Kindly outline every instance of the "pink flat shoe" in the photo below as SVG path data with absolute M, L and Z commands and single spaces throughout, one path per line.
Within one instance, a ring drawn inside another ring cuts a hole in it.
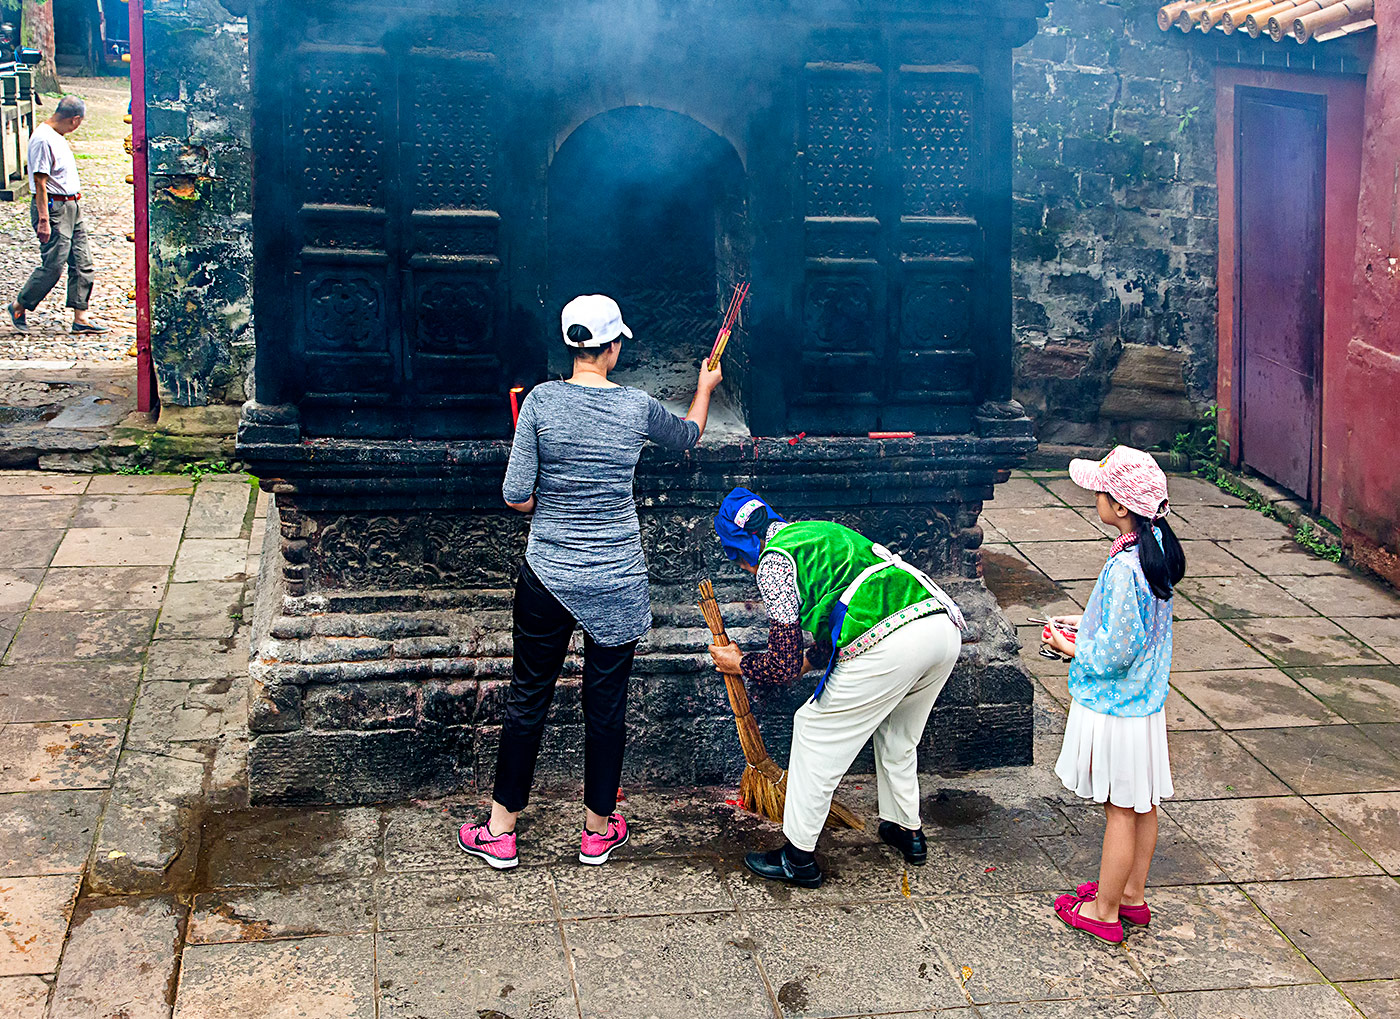
M 1119 911 L 1119 920 L 1138 926 L 1147 926 L 1151 919 L 1151 910 L 1145 902 L 1143 904 L 1135 905 L 1120 904 Z M 1055 900 L 1058 908 L 1062 902 L 1090 901 L 1096 897 L 1098 887 L 1097 882 L 1088 882 L 1078 886 L 1074 895 L 1064 895 Z
M 1055 909 L 1056 914 L 1066 925 L 1084 932 L 1104 942 L 1115 944 L 1121 943 L 1124 939 L 1122 922 L 1105 923 L 1080 915 L 1083 903 L 1090 900 L 1085 899 L 1062 906 L 1058 904 Z

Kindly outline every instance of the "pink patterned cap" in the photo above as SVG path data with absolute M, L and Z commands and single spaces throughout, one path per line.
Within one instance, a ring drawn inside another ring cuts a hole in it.
M 1166 476 L 1153 457 L 1143 451 L 1119 445 L 1098 462 L 1076 458 L 1069 464 L 1069 474 L 1075 484 L 1090 491 L 1107 493 L 1120 504 L 1139 516 L 1151 521 L 1169 514 L 1169 507 Z

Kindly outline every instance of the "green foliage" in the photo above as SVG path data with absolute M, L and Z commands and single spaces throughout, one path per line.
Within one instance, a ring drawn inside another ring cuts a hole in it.
M 1310 521 L 1301 521 L 1295 528 L 1294 539 L 1298 544 L 1315 555 L 1332 562 L 1339 562 L 1343 554 L 1343 547 L 1326 542 L 1317 532 Z
M 1204 477 L 1211 476 L 1203 471 L 1202 465 L 1218 467 L 1223 458 L 1217 433 L 1218 408 L 1213 403 L 1204 413 L 1202 420 L 1187 430 L 1177 434 L 1165 451 L 1169 453 L 1173 467 L 1184 467 L 1197 463 L 1197 473 Z
M 127 464 L 116 467 L 115 473 L 119 475 L 149 475 L 153 473 L 149 466 L 137 464 Z
M 180 473 L 192 476 L 197 485 L 207 474 L 224 474 L 231 473 L 232 469 L 226 461 L 203 461 L 185 464 L 180 467 Z
M 1179 119 L 1176 134 L 1180 136 L 1184 135 L 1194 121 L 1200 110 L 1200 106 L 1194 106 L 1184 112 Z

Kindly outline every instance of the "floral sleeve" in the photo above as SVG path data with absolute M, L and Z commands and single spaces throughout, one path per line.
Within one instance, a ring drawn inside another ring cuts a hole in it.
M 767 650 L 744 655 L 741 661 L 743 675 L 754 682 L 780 684 L 791 682 L 802 674 L 803 637 L 799 622 L 800 602 L 793 563 L 784 556 L 773 554 L 761 558 L 756 579 L 769 616 L 770 628 Z
M 1107 570 L 1100 581 L 1105 585 L 1101 595 L 1102 621 L 1092 632 L 1080 631 L 1077 636 L 1075 660 L 1087 679 L 1097 685 L 1112 683 L 1123 677 L 1146 645 L 1148 636 L 1139 601 L 1135 572 L 1125 558 L 1121 563 Z

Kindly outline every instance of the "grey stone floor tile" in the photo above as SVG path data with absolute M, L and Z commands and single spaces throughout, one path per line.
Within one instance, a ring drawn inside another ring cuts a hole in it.
M 556 924 L 512 925 L 508 937 L 501 937 L 501 929 L 488 927 L 381 934 L 377 936 L 379 1019 L 480 1019 L 484 1017 L 511 1016 L 526 1019 L 577 1019 L 578 1012 L 559 929 Z
M 1168 488 L 1172 506 L 1204 505 L 1222 507 L 1238 507 L 1246 505 L 1243 500 L 1222 490 L 1207 480 L 1187 475 L 1171 474 L 1168 478 Z
M 8 665 L 0 667 L 0 722 L 77 720 L 103 718 L 126 718 L 137 690 L 140 662 L 135 660 L 126 662 L 69 662 L 58 666 L 48 663 Z M 55 681 L 55 672 L 62 672 L 62 682 Z
M 250 1019 L 254 1016 L 305 1019 L 375 1019 L 375 964 L 373 938 L 367 935 L 188 946 L 183 954 L 173 1019 Z
M 1339 984 L 1340 988 L 1361 1010 L 1368 1019 L 1400 1019 L 1400 979 L 1399 980 L 1373 981 Z
M 40 568 L 16 570 L 0 570 L 0 613 L 7 615 L 28 611 L 44 572 Z
M 1400 792 L 1342 794 L 1310 797 L 1309 802 L 1330 820 L 1392 875 L 1400 876 Z
M 146 680 L 199 680 L 247 676 L 249 664 L 248 648 L 242 641 L 207 639 L 158 639 L 149 646 L 145 675 Z
M 38 976 L 0 977 L 0 1013 L 12 1019 L 44 1019 L 51 986 Z
M 1212 619 L 1193 619 L 1176 622 L 1173 626 L 1173 671 L 1187 672 L 1263 668 L 1272 664 L 1264 655 L 1219 622 Z
M 1357 1012 L 1335 988 L 1325 984 L 1312 984 L 1280 987 L 1174 993 L 1163 997 L 1176 1019 L 1359 1019 Z
M 90 495 L 192 495 L 194 490 L 194 482 L 189 476 L 165 474 L 147 475 L 94 475 L 85 492 Z
M 172 578 L 175 583 L 197 581 L 244 580 L 248 546 L 241 538 L 187 538 L 181 543 Z
M 1206 611 L 1210 616 L 1220 619 L 1263 617 L 1274 618 L 1317 615 L 1316 611 L 1294 597 L 1273 581 L 1265 577 L 1251 574 L 1242 574 L 1234 576 L 1210 577 L 1188 576 L 1181 581 L 1177 590 Z
M 255 506 L 255 519 L 267 519 L 271 503 L 271 496 L 269 492 L 262 490 L 258 491 Z
M 242 685 L 225 678 L 190 682 L 168 681 L 147 681 L 142 684 L 134 707 L 126 744 L 130 748 L 162 752 L 172 744 L 191 743 L 212 744 L 226 735 L 246 732 L 247 691 Z
M 0 496 L 0 517 L 7 531 L 42 529 L 61 529 L 67 527 L 80 501 L 77 496 L 63 495 L 25 496 Z
M 1390 877 L 1353 877 L 1251 884 L 1243 887 L 1262 911 L 1299 947 L 1330 981 L 1400 978 L 1400 884 Z
M 1063 808 L 1074 826 L 1074 832 L 1063 836 L 1038 840 L 1047 853 L 1057 864 L 1065 879 L 1060 891 L 1067 891 L 1087 881 L 1097 880 L 1101 856 L 1104 827 L 1103 808 L 1096 805 Z M 1149 875 L 1150 888 L 1226 881 L 1226 875 L 1202 850 L 1165 810 L 1159 810 L 1159 839 Z
M 1351 576 L 1351 571 L 1341 565 L 1315 556 L 1291 539 L 1241 539 L 1225 542 L 1225 547 L 1236 557 L 1248 563 L 1257 571 L 1271 578 L 1305 575 L 1318 576 L 1326 575 Z
M 1104 998 L 1082 998 L 1071 1000 L 1026 1002 L 1013 1004 L 981 1005 L 976 1013 L 984 1019 L 1173 1019 L 1160 999 L 1149 994 Z
M 379 829 L 379 811 L 374 808 L 352 808 L 332 810 L 287 809 L 251 810 L 220 816 L 217 824 L 204 826 L 203 865 L 210 888 L 251 887 L 301 883 L 370 874 L 374 870 Z
M 0 727 L 0 792 L 32 792 L 53 789 L 87 789 L 104 787 L 110 784 L 125 727 L 125 719 L 63 722 L 13 723 Z
M 917 911 L 928 926 L 954 973 L 967 974 L 962 988 L 977 1003 L 1112 995 L 1148 991 L 1121 948 L 1105 945 L 1065 926 L 1053 913 L 1053 897 L 1040 893 L 1014 896 L 953 896 L 917 904 Z
M 760 922 L 743 923 L 734 914 L 695 914 L 686 916 L 605 919 L 565 922 L 564 931 L 573 965 L 582 1015 L 587 1019 L 647 1019 L 664 1016 L 668 1019 L 705 1019 L 718 1014 L 753 1019 L 772 1016 L 771 1000 L 755 962 L 756 942 L 760 942 Z
M 77 567 L 55 568 L 47 571 L 33 605 L 34 609 L 70 611 L 120 609 L 159 609 L 164 595 L 169 572 L 166 566 L 135 566 L 131 567 Z
M 1172 516 L 1182 518 L 1208 538 L 1216 540 L 1247 539 L 1285 539 L 1289 536 L 1287 527 L 1279 521 L 1270 518 L 1255 510 L 1242 506 L 1220 506 L 1201 503 L 1174 504 Z
M 164 1019 L 170 1015 L 169 988 L 175 978 L 181 925 L 186 908 L 171 897 L 151 898 L 85 899 L 76 909 L 51 1002 L 50 1019 Z
M 84 495 L 71 524 L 73 528 L 180 528 L 184 526 L 190 503 L 189 497 L 181 495 Z
M 6 659 L 8 664 L 36 662 L 67 662 L 91 659 L 131 660 L 139 658 L 148 645 L 156 614 L 155 610 L 124 610 L 65 612 L 31 610 L 26 616 Z
M 1043 506 L 1048 507 L 1059 507 L 1064 505 L 1061 499 L 1051 493 L 1041 485 L 1028 477 L 1020 477 L 996 486 L 993 499 L 984 504 L 985 509 L 1001 509 Z
M 1251 564 L 1230 553 L 1230 544 L 1196 539 L 1183 539 L 1181 543 L 1186 559 L 1186 577 L 1195 578 L 1230 576 L 1247 576 L 1252 573 Z
M 53 566 L 70 567 L 93 566 L 170 566 L 174 561 L 180 539 L 180 529 L 176 527 L 157 528 L 133 527 L 129 528 L 75 528 L 67 531 L 52 561 Z
M 1400 664 L 1400 620 L 1393 617 L 1370 617 L 1338 616 L 1333 620 L 1349 633 L 1392 663 Z
M 561 914 L 566 919 L 612 916 L 631 916 L 733 911 L 735 903 L 712 861 L 668 858 L 633 861 L 613 861 L 603 867 L 567 864 L 550 866 Z
M 78 874 L 7 878 L 0 882 L 0 916 L 3 920 L 3 935 L 0 939 L 0 976 L 51 974 L 56 969 L 81 878 Z
M 481 924 L 551 921 L 555 919 L 551 877 L 546 868 L 534 867 L 501 872 L 480 864 L 473 869 L 441 872 L 412 872 L 384 876 L 376 881 L 376 902 L 380 930 L 408 930 Z
M 1315 667 L 1384 664 L 1386 660 L 1346 632 L 1333 621 L 1320 617 L 1269 619 L 1265 618 L 1232 620 L 1229 625 L 1254 647 L 1281 667 Z
M 1204 671 L 1200 672 L 1172 671 L 1171 683 L 1209 717 L 1226 729 L 1281 727 L 1340 723 L 1345 721 L 1289 676 L 1276 669 Z
M 1288 673 L 1334 711 L 1350 722 L 1400 722 L 1400 666 L 1352 666 L 1348 667 L 1289 669 Z
M 5 541 L 0 544 L 0 569 L 15 570 L 48 567 L 65 533 L 62 529 L 47 530 L 25 530 L 7 531 Z
M 1153 923 L 1131 934 L 1125 947 L 1157 991 L 1161 992 L 1318 982 L 1318 973 L 1239 890 L 1226 884 L 1153 890 Z
M 947 776 L 921 775 L 920 780 L 922 790 L 921 817 L 929 841 L 1000 837 L 1027 838 L 1061 834 L 1069 829 L 1068 822 L 1055 804 L 1046 798 L 1047 794 L 1060 788 L 1060 782 L 1051 774 L 1028 774 L 1025 768 L 1009 768 Z M 863 841 L 876 842 L 876 833 L 874 827 L 861 835 Z M 873 779 L 866 786 L 872 798 L 876 792 Z
M 1400 760 L 1383 750 L 1354 726 L 1320 726 L 1301 728 L 1241 730 L 1233 734 L 1253 755 L 1297 792 L 1304 795 L 1395 790 L 1400 788 Z
M 185 533 L 186 538 L 238 538 L 243 532 L 244 522 L 256 490 L 243 479 L 206 479 L 199 484 L 192 501 Z
M 1106 535 L 1100 530 L 1071 508 L 998 508 L 990 505 L 983 511 L 982 520 L 989 523 L 1013 543 L 1044 541 L 1062 541 L 1075 540 L 1102 541 Z
M 0 794 L 0 876 L 5 877 L 71 873 L 80 873 L 85 866 L 94 838 L 97 819 L 102 806 L 102 791 L 53 790 L 55 791 Z
M 1016 543 L 1017 550 L 1054 581 L 1068 581 L 1097 578 L 1106 560 L 1110 544 L 1106 539 L 1102 541 L 1045 541 Z
M 481 865 L 479 861 L 462 852 L 456 844 L 455 833 L 462 823 L 486 816 L 489 811 L 484 805 L 450 803 L 446 805 L 422 806 L 397 806 L 388 808 L 384 832 L 384 859 L 386 869 L 391 873 L 416 870 L 469 869 Z M 518 839 L 518 849 L 523 866 L 539 861 L 532 860 L 527 846 Z M 520 829 L 524 828 L 525 815 L 521 819 Z
M 1322 815 L 1299 796 L 1171 803 L 1165 808 L 1186 833 L 1222 868 L 1231 880 L 1238 882 L 1380 874 L 1382 869 Z
M 1355 726 L 1374 743 L 1396 758 L 1400 758 L 1400 724 L 1392 723 L 1368 723 Z
M 196 895 L 193 901 L 187 936 L 189 944 L 205 944 L 371 932 L 374 925 L 374 898 L 372 881 L 366 877 L 347 880 L 306 884 L 276 889 L 234 889 Z
M 205 581 L 197 583 L 172 583 L 168 588 L 156 635 L 159 639 L 192 638 L 225 639 L 233 635 L 241 615 L 244 584 L 240 581 Z
M 929 1009 L 964 1006 L 968 1003 L 940 955 L 941 936 L 936 926 L 926 925 L 906 902 L 746 914 L 766 974 L 784 1016 L 837 1016 L 861 1012 L 882 1013 L 907 1009 Z
M 0 615 L 0 659 L 2 661 L 9 647 L 12 642 L 22 618 L 21 613 Z
M 1354 574 L 1349 576 L 1281 577 L 1278 583 L 1296 597 L 1325 616 L 1400 617 L 1400 596 L 1386 586 Z
M 1168 739 L 1175 800 L 1212 799 L 1246 796 L 1272 796 L 1287 794 L 1290 790 L 1225 732 L 1185 732 L 1174 734 Z
M 34 471 L 36 472 L 6 472 L 0 479 L 0 496 L 49 496 L 60 495 L 75 496 L 83 494 L 90 482 L 87 475 L 67 475 L 50 472 Z

